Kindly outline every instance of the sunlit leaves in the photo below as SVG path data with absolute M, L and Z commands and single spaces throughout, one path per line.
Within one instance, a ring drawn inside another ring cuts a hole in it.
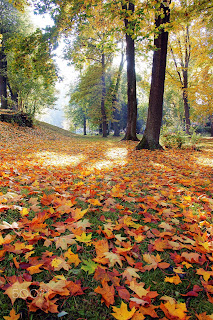
M 29 297 L 31 297 L 31 293 L 29 289 L 29 287 L 31 284 L 31 282 L 25 282 L 27 281 L 22 282 L 16 281 L 5 290 L 5 294 L 8 295 L 11 300 L 12 304 L 14 304 L 15 300 L 19 298 L 25 300 Z
M 126 320 L 131 319 L 134 314 L 136 310 L 134 306 L 131 311 L 128 311 L 127 305 L 122 301 L 120 308 L 114 307 L 112 307 L 112 308 L 114 312 L 111 314 L 113 315 L 115 319 L 120 320 Z
M 114 167 L 98 169 L 91 169 L 91 165 L 108 156 L 108 144 L 112 152 L 114 144 L 111 140 L 104 145 L 98 141 L 89 143 L 86 139 L 66 138 L 54 133 L 55 145 L 49 139 L 54 134 L 36 127 L 31 130 L 24 128 L 15 128 L 10 125 L 2 123 L 0 132 L 2 136 L 0 154 L 3 160 L 0 169 L 0 195 L 1 215 L 0 228 L 0 258 L 1 262 L 0 279 L 0 294 L 9 301 L 8 311 L 1 314 L 12 318 L 19 317 L 19 304 L 25 304 L 31 317 L 38 313 L 45 316 L 49 313 L 59 313 L 63 303 L 63 310 L 69 314 L 70 310 L 66 305 L 82 308 L 86 304 L 94 313 L 96 308 L 103 311 L 104 317 L 119 319 L 139 319 L 163 317 L 174 320 L 186 320 L 192 315 L 197 314 L 197 318 L 210 320 L 211 315 L 209 306 L 212 302 L 213 289 L 212 282 L 212 240 L 211 201 L 210 197 L 212 168 L 197 165 L 195 159 L 206 152 L 173 151 L 136 153 L 133 149 L 134 142 L 124 147 L 132 152 L 126 153 L 126 164 Z M 81 156 L 81 163 L 64 166 L 51 165 L 51 155 L 60 154 L 61 150 L 65 154 Z M 44 160 L 50 148 L 48 165 Z M 23 208 L 27 209 L 27 215 L 20 214 Z M 38 155 L 37 148 L 46 149 Z M 16 312 L 11 313 L 12 305 Z

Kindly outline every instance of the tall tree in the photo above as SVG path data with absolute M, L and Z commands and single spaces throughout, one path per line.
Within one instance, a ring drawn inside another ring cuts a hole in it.
M 168 41 L 168 32 L 165 30 L 164 25 L 169 23 L 170 19 L 170 11 L 169 7 L 170 3 L 170 0 L 166 0 L 162 2 L 159 0 L 157 1 L 158 15 L 155 20 L 155 25 L 158 32 L 154 40 L 154 44 L 156 48 L 153 55 L 152 75 L 150 92 L 148 113 L 145 131 L 141 141 L 136 148 L 137 150 L 142 149 L 149 149 L 153 150 L 162 148 L 159 142 L 160 132 L 162 120 L 163 110 L 163 101 L 164 87 L 166 67 L 167 49 Z
M 116 81 L 114 89 L 112 94 L 112 98 L 113 116 L 113 122 L 114 136 L 120 136 L 120 127 L 119 123 L 120 117 L 120 111 L 118 105 L 119 104 L 118 97 L 118 92 L 120 85 L 122 72 L 124 64 L 124 52 L 122 49 L 121 55 L 121 59 L 118 71 L 116 77 Z
M 50 51 L 50 47 L 45 35 L 38 29 L 34 32 L 24 36 L 20 34 L 15 37 L 11 37 L 7 44 L 6 49 L 8 64 L 8 70 L 7 75 L 12 99 L 13 95 L 18 99 L 18 111 L 24 111 L 31 114 L 32 116 L 43 107 L 49 106 L 53 106 L 55 100 L 55 90 L 54 88 L 57 77 L 55 64 L 54 63 Z
M 9 1 L 5 0 L 0 0 L 0 32 L 1 36 L 0 57 L 0 96 L 1 108 L 5 110 L 8 106 L 7 99 L 7 83 L 8 85 L 7 68 L 8 64 L 7 63 L 7 57 L 5 52 L 5 48 L 7 40 L 17 31 L 18 23 L 20 20 L 18 16 L 18 12 Z
M 184 121 L 182 124 L 185 129 L 187 134 L 189 134 L 190 124 L 190 119 L 197 123 L 202 108 L 202 117 L 209 117 L 212 112 L 211 109 L 211 90 L 212 78 L 210 68 L 211 70 L 211 41 L 212 37 L 208 30 L 208 21 L 195 17 L 190 21 L 182 22 L 178 24 L 171 33 L 171 36 L 169 41 L 168 64 L 166 82 L 167 87 L 173 85 L 176 89 L 176 96 L 182 96 L 182 102 L 184 109 L 181 116 Z
M 125 25 L 126 39 L 126 49 L 127 71 L 127 86 L 128 108 L 128 114 L 126 132 L 123 140 L 130 140 L 137 141 L 139 140 L 136 135 L 137 109 L 136 85 L 135 57 L 135 43 L 134 39 L 135 27 L 134 19 L 132 22 L 132 16 L 135 11 L 135 6 L 133 2 L 129 1 L 121 6 L 124 11 L 126 16 L 124 20 Z
M 189 85 L 189 65 L 191 53 L 191 47 L 189 31 L 189 26 L 187 23 L 186 26 L 182 26 L 182 30 L 175 34 L 173 32 L 171 39 L 169 48 L 171 53 L 172 57 L 181 87 L 184 106 L 185 116 L 185 129 L 187 134 L 189 134 L 190 128 L 190 112 L 188 87 Z

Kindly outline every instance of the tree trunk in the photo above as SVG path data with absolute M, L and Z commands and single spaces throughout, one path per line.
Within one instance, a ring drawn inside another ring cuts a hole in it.
M 118 91 L 120 84 L 121 76 L 124 64 L 124 53 L 122 50 L 121 60 L 118 72 L 117 77 L 115 88 L 113 95 L 112 101 L 113 109 L 113 118 L 115 121 L 113 122 L 114 136 L 120 136 L 120 126 L 119 122 L 120 118 L 120 112 L 117 107 L 118 97 L 117 98 L 118 92 Z
M 185 124 L 185 129 L 187 134 L 189 134 L 190 126 L 190 114 L 189 112 L 190 108 L 188 98 L 188 70 L 190 58 L 191 48 L 189 34 L 189 29 L 187 25 L 186 28 L 186 32 L 185 36 L 184 49 L 181 43 L 181 41 L 179 37 L 177 41 L 179 48 L 179 63 L 181 67 L 182 75 L 182 77 L 178 67 L 178 63 L 175 57 L 174 51 L 173 50 L 171 46 L 171 51 L 174 62 L 179 79 L 181 86 L 182 90 L 182 94 L 184 106 Z
M 186 134 L 188 134 L 189 136 L 190 126 L 190 118 L 189 109 L 188 96 L 187 88 L 183 88 L 183 100 L 184 104 L 185 120 L 185 126 Z
M 183 69 L 183 100 L 184 104 L 185 118 L 185 129 L 187 134 L 189 135 L 190 125 L 190 118 L 189 109 L 188 94 L 188 69 L 187 67 L 184 71 Z
M 6 56 L 3 50 L 1 50 L 0 53 L 0 95 L 1 109 L 7 109 L 8 105 L 7 104 L 7 63 Z
M 101 105 L 102 123 L 102 129 L 103 137 L 107 137 L 107 120 L 105 106 L 106 87 L 105 82 L 105 56 L 103 52 L 102 54 L 102 80 L 101 78 L 102 84 L 102 92 Z
M 213 113 L 210 117 L 210 129 L 211 137 L 213 137 Z
M 126 132 L 124 138 L 121 140 L 130 140 L 137 141 L 139 140 L 136 135 L 137 110 L 136 86 L 135 60 L 135 48 L 134 39 L 133 39 L 131 34 L 130 34 L 126 31 L 126 49 L 127 71 L 127 85 L 128 107 L 128 114 Z M 124 20 L 126 30 L 130 29 L 128 30 L 130 30 L 133 35 L 134 32 L 134 28 L 135 28 L 134 24 L 129 21 L 127 17 Z M 130 2 L 129 1 L 129 5 L 127 9 L 127 4 L 122 6 L 122 9 L 125 10 L 131 11 L 132 15 L 134 13 L 135 9 L 134 4 Z
M 10 85 L 9 81 L 7 81 L 7 84 L 10 92 L 11 98 L 12 102 L 13 100 L 12 109 L 18 111 L 18 93 L 15 91 L 13 91 Z
M 83 123 L 84 135 L 87 135 L 86 130 L 86 117 L 87 116 L 83 115 Z
M 168 33 L 163 28 L 159 28 L 165 23 L 169 23 L 170 16 L 169 11 L 169 1 L 164 1 L 160 8 L 164 13 L 164 17 L 161 15 L 158 16 L 155 21 L 156 28 L 158 28 L 159 34 L 154 40 L 154 44 L 156 48 L 153 55 L 152 75 L 149 102 L 148 114 L 145 131 L 142 139 L 138 145 L 137 145 L 136 149 L 147 149 L 151 150 L 158 149 L 163 149 L 159 143 L 160 132 L 162 120 L 163 110 L 163 100 L 164 88 L 166 65 L 167 50 L 168 40 Z
M 114 136 L 119 137 L 120 135 L 120 126 L 119 122 L 120 118 L 120 113 L 118 109 L 116 107 L 113 112 L 113 116 L 114 120 L 113 124 Z

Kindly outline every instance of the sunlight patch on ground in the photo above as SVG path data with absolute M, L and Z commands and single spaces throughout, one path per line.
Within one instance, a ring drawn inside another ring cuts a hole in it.
M 117 159 L 115 160 L 119 159 L 123 159 L 126 158 L 127 154 L 128 154 L 128 150 L 125 148 L 113 148 L 109 149 L 106 153 L 106 157 L 109 158 L 114 159 L 112 160 Z
M 153 167 L 157 168 L 161 168 L 163 169 L 166 167 L 162 164 L 156 163 L 157 162 L 150 161 L 150 163 Z
M 36 154 L 36 156 L 41 164 L 41 165 L 48 166 L 64 167 L 65 166 L 77 166 L 81 161 L 85 160 L 85 156 L 83 155 L 78 155 L 72 156 L 70 155 L 46 151 L 48 152 L 40 152 Z
M 91 168 L 92 169 L 96 169 L 100 170 L 105 169 L 111 169 L 115 167 L 122 166 L 124 166 L 127 162 L 125 159 L 128 153 L 128 150 L 125 148 L 109 148 L 105 154 L 105 157 L 109 159 L 110 157 L 110 160 L 104 160 L 96 162 Z
M 207 166 L 213 167 L 213 159 L 205 157 L 200 157 L 197 159 L 197 163 L 202 165 Z

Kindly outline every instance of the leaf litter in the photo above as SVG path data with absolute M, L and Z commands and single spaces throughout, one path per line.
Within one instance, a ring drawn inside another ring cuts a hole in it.
M 57 315 L 70 319 L 169 319 L 173 320 L 200 319 L 213 320 L 213 232 L 212 221 L 213 201 L 212 166 L 200 163 L 201 158 L 211 159 L 212 149 L 197 151 L 192 150 L 134 151 L 135 143 L 107 139 L 103 140 L 64 136 L 56 131 L 39 126 L 29 129 L 1 123 L 0 157 L 1 161 L 0 174 L 0 256 L 1 266 L 0 282 L 1 296 L 7 306 L 2 306 L 1 317 L 5 319 L 20 319 L 25 308 L 25 319 L 48 319 L 48 315 L 52 314 L 51 319 L 58 319 Z

